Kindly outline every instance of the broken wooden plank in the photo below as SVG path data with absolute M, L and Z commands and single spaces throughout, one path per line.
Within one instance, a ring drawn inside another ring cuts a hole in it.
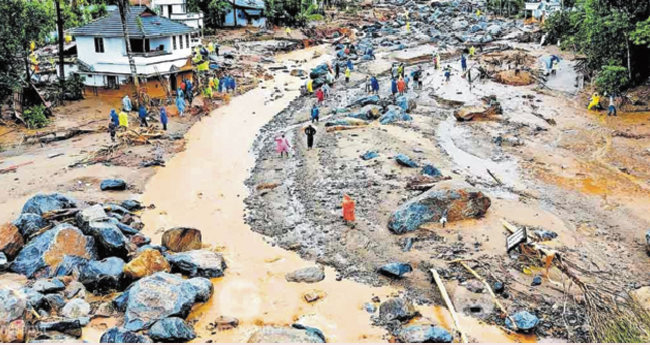
M 460 334 L 463 343 L 468 343 L 468 340 L 462 329 L 453 305 L 439 275 L 435 269 L 429 269 L 432 274 L 435 282 L 446 304 L 453 321 L 455 325 L 456 329 Z
M 32 161 L 28 162 L 27 162 L 11 166 L 7 168 L 1 169 L 0 170 L 0 174 L 4 174 L 12 172 L 16 172 L 18 168 L 24 166 L 29 165 L 35 163 Z
M 500 179 L 499 179 L 488 169 L 486 169 L 488 173 L 499 185 L 503 185 L 503 184 Z

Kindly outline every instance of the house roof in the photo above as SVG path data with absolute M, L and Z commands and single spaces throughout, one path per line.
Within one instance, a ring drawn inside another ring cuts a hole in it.
M 198 30 L 188 26 L 157 15 L 146 6 L 132 6 L 127 16 L 127 31 L 130 37 L 154 37 L 169 36 L 190 33 Z M 106 16 L 96 20 L 86 25 L 65 31 L 73 36 L 124 37 L 123 33 L 119 11 L 113 11 Z M 139 17 L 141 25 L 137 22 Z
M 230 0 L 230 2 L 235 4 L 237 7 L 242 8 L 258 9 L 262 10 L 265 9 L 265 4 L 264 0 Z

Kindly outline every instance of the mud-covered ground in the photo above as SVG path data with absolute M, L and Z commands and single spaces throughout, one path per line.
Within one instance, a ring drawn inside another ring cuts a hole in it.
M 473 278 L 462 266 L 448 261 L 459 259 L 475 259 L 470 265 L 489 282 L 503 281 L 507 287 L 499 299 L 510 313 L 527 309 L 543 319 L 535 334 L 544 339 L 557 338 L 575 342 L 589 340 L 583 301 L 566 297 L 581 295 L 554 266 L 546 271 L 540 262 L 516 251 L 506 254 L 505 241 L 508 234 L 501 220 L 527 227 L 529 233 L 548 231 L 558 236 L 543 244 L 558 251 L 566 261 L 575 263 L 585 280 L 593 283 L 617 281 L 621 289 L 632 290 L 647 284 L 649 275 L 643 267 L 649 260 L 644 248 L 644 234 L 650 226 L 647 212 L 649 147 L 647 122 L 650 114 L 631 113 L 609 118 L 602 113 L 584 111 L 584 98 L 537 85 L 511 86 L 484 79 L 473 83 L 472 90 L 459 72 L 458 54 L 442 64 L 455 66 L 450 83 L 428 62 L 422 64 L 425 76 L 423 90 L 409 90 L 408 95 L 416 99 L 417 108 L 409 113 L 414 120 L 381 126 L 376 120 L 368 126 L 351 130 L 327 132 L 324 124 L 329 119 L 346 117 L 334 110 L 346 107 L 354 100 L 366 94 L 363 81 L 369 70 L 380 75 L 380 94 L 383 99 L 390 95 L 390 80 L 385 73 L 396 55 L 379 54 L 377 61 L 359 63 L 350 84 L 338 79 L 331 96 L 322 107 L 313 151 L 307 150 L 305 129 L 315 97 L 300 97 L 264 127 L 256 143 L 257 163 L 247 184 L 253 193 L 246 200 L 249 210 L 247 219 L 253 230 L 269 237 L 270 242 L 337 269 L 337 275 L 373 285 L 391 285 L 402 289 L 419 303 L 443 304 L 428 270 L 435 267 L 442 272 L 456 309 L 481 320 L 504 325 L 488 293 L 471 293 L 467 288 Z M 401 152 L 422 165 L 432 164 L 452 180 L 438 183 L 435 188 L 476 188 L 491 198 L 493 204 L 484 218 L 447 224 L 428 224 L 417 231 L 401 235 L 392 234 L 387 227 L 389 216 L 403 203 L 422 193 L 405 189 L 408 179 L 420 175 L 420 169 L 399 166 L 393 158 Z M 503 108 L 503 115 L 467 122 L 456 122 L 449 99 L 478 106 L 483 96 L 496 95 Z M 391 262 L 410 263 L 415 270 L 400 280 L 377 274 L 378 267 Z M 350 224 L 343 221 L 341 204 L 345 193 L 356 202 L 356 222 Z M 275 151 L 274 138 L 285 132 L 292 146 L 291 158 L 281 158 Z M 549 78 L 548 87 L 567 84 L 559 80 L 572 72 L 572 63 L 563 60 L 559 76 Z M 525 45 L 526 52 L 534 61 L 548 52 Z M 368 151 L 378 152 L 379 157 L 365 162 L 359 156 Z M 542 286 L 531 286 L 535 274 L 544 276 Z M 495 137 L 519 139 L 496 145 Z M 259 188 L 266 184 L 277 184 L 276 188 Z

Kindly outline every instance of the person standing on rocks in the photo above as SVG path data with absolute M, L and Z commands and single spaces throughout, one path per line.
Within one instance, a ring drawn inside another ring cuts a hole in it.
M 349 83 L 350 77 L 350 73 L 351 75 L 350 71 L 351 71 L 349 67 L 347 67 L 345 72 L 346 80 L 346 84 Z
M 462 71 L 465 72 L 467 71 L 467 62 L 466 58 L 464 54 L 462 54 L 461 57 L 461 63 Z
M 317 123 L 319 122 L 319 109 L 317 105 L 314 105 L 311 110 L 311 122 L 314 123 L 314 122 Z
M 338 79 L 340 76 L 340 67 L 337 61 L 335 64 L 335 79 Z
M 447 67 L 446 66 L 444 74 L 447 84 L 450 80 L 451 74 L 451 68 L 448 64 Z
M 139 109 L 139 115 L 140 123 L 140 127 L 145 127 L 145 128 L 149 127 L 146 117 L 147 117 L 147 112 L 145 107 L 143 106 L 145 105 L 141 105 Z
M 123 111 L 128 112 L 130 112 L 132 109 L 132 104 L 130 99 L 128 95 L 125 95 L 125 96 L 122 101 L 123 107 Z
M 365 89 L 368 94 L 370 94 L 372 91 L 372 86 L 371 82 L 370 77 L 366 76 Z
M 371 84 L 372 93 L 374 94 L 378 94 L 379 92 L 379 83 L 376 77 L 376 76 L 373 75 L 370 80 Z
M 128 121 L 128 116 L 126 112 L 124 111 L 123 111 L 119 113 L 119 127 L 126 129 L 124 130 L 128 129 L 129 124 Z
M 113 109 L 112 108 L 110 114 L 111 122 L 115 124 L 116 127 L 119 127 L 119 118 L 115 110 Z
M 109 128 L 110 137 L 112 142 L 115 142 L 116 130 L 118 126 L 116 125 L 114 121 L 112 121 L 109 123 L 108 130 Z
M 347 67 L 350 71 L 354 70 L 354 67 L 352 61 L 348 59 L 347 62 Z
M 397 88 L 399 92 L 400 95 L 403 95 L 406 89 L 406 83 L 403 78 L 400 77 L 399 81 L 397 83 Z
M 397 82 L 394 76 L 391 80 L 391 92 L 394 97 L 397 94 L 398 90 Z
M 610 94 L 609 96 L 610 104 L 609 102 L 608 116 L 617 116 L 617 110 L 615 104 L 615 99 L 614 94 Z
M 317 132 L 315 128 L 310 124 L 304 131 L 307 137 L 307 142 L 308 150 L 311 150 L 313 146 L 314 138 L 314 136 L 316 133 Z
M 176 103 L 175 103 L 180 117 L 184 117 L 185 103 L 185 102 L 182 96 L 182 93 L 179 88 L 179 90 L 176 101 Z
M 290 146 L 287 139 L 286 139 L 284 134 L 283 133 L 281 137 L 277 137 L 275 138 L 276 146 L 276 152 L 280 153 L 282 159 L 285 153 L 288 159 L 289 156 L 289 150 Z
M 318 89 L 315 94 L 319 104 L 322 104 L 324 100 L 324 93 L 322 87 Z
M 163 131 L 167 131 L 168 118 L 166 113 L 166 109 L 163 107 L 161 107 L 160 112 L 160 121 L 163 127 Z

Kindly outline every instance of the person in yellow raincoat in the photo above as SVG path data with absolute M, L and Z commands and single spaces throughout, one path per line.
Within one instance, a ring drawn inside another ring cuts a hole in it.
M 441 69 L 441 58 L 439 53 L 437 53 L 436 56 L 436 65 L 435 69 L 437 70 Z
M 600 106 L 600 96 L 598 93 L 594 93 L 592 97 L 591 101 L 588 106 L 588 110 L 592 110 L 594 108 L 598 109 Z
M 128 123 L 128 115 L 123 111 L 119 113 L 118 118 L 119 126 L 124 128 L 127 129 L 128 129 L 129 124 Z
M 209 80 L 209 88 L 214 89 L 215 86 L 214 82 L 214 78 L 212 77 L 210 77 Z
M 310 79 L 307 83 L 307 90 L 309 94 L 313 93 L 313 80 Z
M 291 30 L 288 26 L 285 30 L 286 36 L 291 37 Z
M 410 22 L 407 22 L 406 27 L 407 34 L 408 33 L 410 33 Z
M 209 87 L 206 87 L 204 92 L 205 96 L 210 98 L 211 100 L 213 96 L 213 89 L 210 85 Z M 212 84 L 212 81 L 211 82 Z
M 469 53 L 470 57 L 474 57 L 475 55 L 476 50 L 474 46 L 471 46 L 469 50 Z
M 480 9 L 477 9 L 476 14 L 477 16 L 481 16 L 481 12 Z
M 346 83 L 348 83 L 350 79 L 350 76 L 351 72 L 349 67 L 347 67 L 345 73 L 346 79 Z

